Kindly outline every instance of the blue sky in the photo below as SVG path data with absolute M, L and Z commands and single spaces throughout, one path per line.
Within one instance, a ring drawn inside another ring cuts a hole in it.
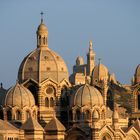
M 16 82 L 18 70 L 20 64 L 25 56 L 29 53 L 36 48 L 36 33 L 37 27 L 40 22 L 40 13 L 42 10 L 45 14 L 44 17 L 44 21 L 48 27 L 49 33 L 49 47 L 53 50 L 59 53 L 64 59 L 67 64 L 69 69 L 69 73 L 73 72 L 72 71 L 72 67 L 75 63 L 76 57 L 80 55 L 84 57 L 86 63 L 86 54 L 88 50 L 89 44 L 89 40 L 92 39 L 93 41 L 93 48 L 96 53 L 97 64 L 98 62 L 98 58 L 102 58 L 102 63 L 108 67 L 110 73 L 115 73 L 117 79 L 122 83 L 129 83 L 134 73 L 136 67 L 140 62 L 140 1 L 138 0 L 29 0 L 14 0 L 10 1 L 6 0 L 0 0 L 0 49 L 1 47 L 0 56 L 0 82 L 3 82 L 4 87 L 8 88 Z

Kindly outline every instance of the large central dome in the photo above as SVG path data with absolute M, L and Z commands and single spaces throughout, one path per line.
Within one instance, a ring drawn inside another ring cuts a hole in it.
M 37 48 L 32 52 L 28 55 L 26 56 L 21 64 L 19 69 L 18 76 L 19 82 L 23 82 L 29 79 L 32 79 L 39 83 L 49 78 L 50 79 L 54 80 L 54 81 L 59 83 L 60 82 L 64 79 L 67 79 L 68 81 L 68 70 L 66 65 L 63 59 L 56 53 L 50 49 L 48 47 L 48 32 L 47 28 L 43 22 L 42 20 L 41 23 L 38 28 L 37 33 Z

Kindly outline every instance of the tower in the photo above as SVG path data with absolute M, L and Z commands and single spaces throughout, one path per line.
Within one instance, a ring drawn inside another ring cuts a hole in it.
M 87 55 L 87 75 L 90 76 L 91 76 L 93 68 L 94 68 L 95 64 L 95 53 L 94 53 L 92 48 L 93 44 L 92 45 L 92 40 L 90 40 L 89 47 L 89 51 Z

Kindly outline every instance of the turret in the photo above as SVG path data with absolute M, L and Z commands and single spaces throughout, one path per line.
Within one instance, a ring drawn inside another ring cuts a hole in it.
M 41 17 L 41 21 L 40 26 L 39 24 L 36 34 L 37 32 L 37 47 L 40 48 L 48 48 L 48 31 L 47 27 L 44 23 L 43 21 L 43 17 Z M 43 13 L 40 14 L 43 15 Z
M 92 48 L 93 44 L 92 45 L 92 40 L 90 40 L 89 47 L 89 51 L 87 55 L 87 75 L 90 76 L 91 76 L 93 68 L 94 68 L 95 64 L 95 53 L 94 53 Z

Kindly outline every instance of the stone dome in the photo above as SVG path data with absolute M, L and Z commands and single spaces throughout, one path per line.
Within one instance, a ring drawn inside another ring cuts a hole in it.
M 60 82 L 64 79 L 67 79 L 68 81 L 68 70 L 66 65 L 63 59 L 56 53 L 48 48 L 49 49 L 43 49 L 37 48 L 27 56 L 25 58 L 21 64 L 19 69 L 18 76 L 19 82 L 23 82 L 27 80 L 28 79 L 32 79 L 39 83 L 40 83 L 45 80 L 49 78 L 59 83 Z
M 94 67 L 92 75 L 94 81 L 97 80 L 95 81 L 100 80 L 98 81 L 105 79 L 103 78 L 108 79 L 109 72 L 108 71 L 107 67 L 104 65 L 100 63 Z
M 100 106 L 101 106 L 105 103 L 103 103 L 103 98 L 99 90 L 98 90 L 94 87 L 87 84 L 80 86 L 76 92 L 75 93 L 73 97 L 72 99 L 71 97 L 71 104 L 72 108 L 74 106 L 80 106 L 78 107 L 86 106 L 86 105 L 91 107 L 95 105 Z
M 42 20 L 41 23 L 38 28 L 37 33 L 37 47 L 35 50 L 25 57 L 20 66 L 18 74 L 18 78 L 20 83 L 21 83 L 29 79 L 32 79 L 38 83 L 40 83 L 49 78 L 59 83 L 64 79 L 68 80 L 68 70 L 66 65 L 63 59 L 55 52 L 48 48 L 48 31 L 46 25 L 45 25 Z
M 140 64 L 136 67 L 135 74 L 135 78 L 134 78 L 136 83 L 140 83 Z
M 12 107 L 17 106 L 21 108 L 25 107 L 26 106 L 31 107 L 35 105 L 35 101 L 33 96 L 31 92 L 26 88 L 22 85 L 21 85 L 18 83 L 16 83 L 16 85 L 10 88 L 7 92 L 4 98 L 3 102 L 3 106 L 10 106 Z
M 84 60 L 83 57 L 79 56 L 78 56 L 76 60 L 76 65 L 79 65 L 77 66 L 82 65 L 84 64 Z

